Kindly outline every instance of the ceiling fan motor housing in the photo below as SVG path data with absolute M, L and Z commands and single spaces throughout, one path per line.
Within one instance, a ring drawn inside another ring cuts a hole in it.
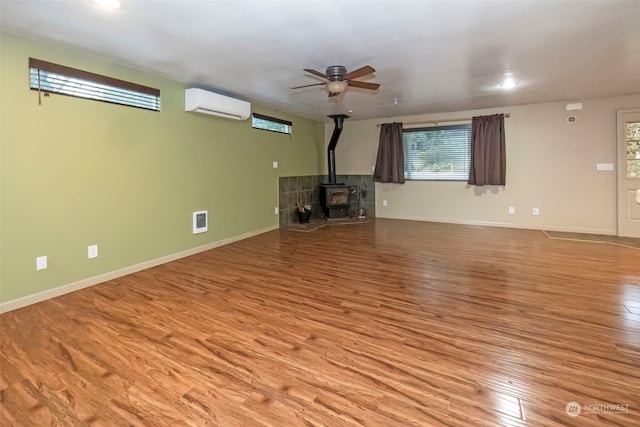
M 327 75 L 330 81 L 343 80 L 347 72 L 346 68 L 343 66 L 338 65 L 334 65 L 328 67 L 325 74 Z

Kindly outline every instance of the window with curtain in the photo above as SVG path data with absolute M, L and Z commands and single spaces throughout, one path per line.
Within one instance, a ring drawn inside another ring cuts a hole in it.
M 471 161 L 468 184 L 477 186 L 492 185 L 506 185 L 506 141 L 504 125 L 504 114 L 496 114 L 494 115 L 473 117 L 472 121 L 471 144 Z
M 405 178 L 409 180 L 430 180 L 467 181 L 469 176 L 471 136 L 471 124 L 454 125 L 408 129 L 403 130 Z
M 122 105 L 156 111 L 160 111 L 160 90 L 142 85 L 60 65 L 32 58 L 29 58 L 29 70 L 30 88 L 46 94 L 53 93 Z
M 379 144 L 373 178 L 375 182 L 385 183 L 404 184 L 406 180 L 404 169 L 404 147 L 402 139 L 403 129 L 403 124 L 399 122 L 380 124 L 380 129 Z

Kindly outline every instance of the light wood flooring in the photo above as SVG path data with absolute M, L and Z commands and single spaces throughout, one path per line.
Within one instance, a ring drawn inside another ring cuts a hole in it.
M 608 235 L 599 235 L 579 233 L 575 233 L 551 231 L 546 231 L 544 232 L 550 239 L 558 239 L 571 240 L 594 243 L 609 244 L 631 248 L 640 250 L 640 238 L 621 237 Z
M 546 238 L 544 232 L 377 219 L 363 224 L 323 228 L 310 233 L 278 230 L 8 313 L 0 316 L 0 426 L 265 426 L 640 426 L 640 252 L 630 248 Z M 573 400 L 584 407 L 577 417 L 568 416 L 564 407 Z M 614 413 L 603 404 L 624 404 L 622 413 Z

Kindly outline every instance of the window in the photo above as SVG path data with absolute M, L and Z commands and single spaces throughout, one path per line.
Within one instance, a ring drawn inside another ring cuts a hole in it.
M 627 178 L 640 178 L 640 122 L 628 122 L 626 125 L 626 149 L 627 171 Z
M 467 181 L 469 177 L 471 137 L 471 123 L 470 124 L 456 125 L 409 129 L 403 129 L 403 139 L 405 162 L 405 178 L 409 180 L 438 180 Z
M 29 57 L 30 79 L 30 88 L 47 93 L 55 93 L 134 107 L 156 111 L 160 111 L 160 90 L 117 79 L 35 59 Z
M 259 129 L 288 134 L 291 134 L 292 130 L 292 122 L 259 114 L 253 112 L 252 119 L 252 128 Z

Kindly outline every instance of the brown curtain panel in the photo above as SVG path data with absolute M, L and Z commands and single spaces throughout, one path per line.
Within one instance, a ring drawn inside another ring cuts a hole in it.
M 405 182 L 404 169 L 404 151 L 402 137 L 402 133 L 403 127 L 402 123 L 381 124 L 379 144 L 376 163 L 373 177 L 374 181 L 385 183 L 397 183 L 402 184 Z
M 506 185 L 506 156 L 505 147 L 504 114 L 497 114 L 495 115 L 473 117 L 472 122 L 471 145 L 471 160 L 468 184 L 477 186 L 490 185 Z

